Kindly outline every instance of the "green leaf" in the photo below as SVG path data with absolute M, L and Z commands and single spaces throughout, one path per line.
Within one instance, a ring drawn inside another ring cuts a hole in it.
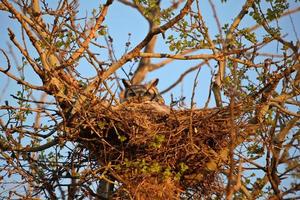
M 190 168 L 184 163 L 182 161 L 180 164 L 179 162 L 180 172 L 183 173 Z

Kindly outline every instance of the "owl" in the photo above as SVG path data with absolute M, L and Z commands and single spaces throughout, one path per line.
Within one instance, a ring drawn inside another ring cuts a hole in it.
M 123 85 L 124 83 L 125 90 L 123 94 L 121 94 L 121 102 L 129 101 L 133 100 L 134 101 L 140 102 L 151 101 L 157 102 L 161 104 L 163 104 L 165 103 L 156 86 L 158 85 L 159 79 L 156 79 L 146 84 L 140 85 L 135 85 L 130 83 L 130 81 L 123 79 L 122 78 Z

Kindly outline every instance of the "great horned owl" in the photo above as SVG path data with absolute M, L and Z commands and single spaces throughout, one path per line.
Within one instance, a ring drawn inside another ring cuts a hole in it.
M 122 81 L 125 87 L 125 91 L 124 92 L 121 96 L 121 100 L 122 102 L 130 100 L 133 100 L 138 102 L 153 101 L 163 104 L 165 103 L 156 86 L 158 85 L 159 79 L 156 79 L 146 84 L 140 85 L 134 85 L 130 83 L 130 81 L 123 79 L 122 80 Z

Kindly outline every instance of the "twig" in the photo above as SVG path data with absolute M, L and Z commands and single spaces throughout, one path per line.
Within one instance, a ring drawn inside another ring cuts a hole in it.
M 107 15 L 108 9 L 112 3 L 114 1 L 112 0 L 107 0 L 99 16 L 96 21 L 95 26 L 93 26 L 90 30 L 89 34 L 86 38 L 84 42 L 80 43 L 80 45 L 81 47 L 75 51 L 72 55 L 64 64 L 64 66 L 68 66 L 73 64 L 82 54 L 88 47 L 88 46 L 93 38 L 94 39 L 96 36 L 96 31 L 99 30 L 100 27 L 104 20 L 106 15 Z
M 162 91 L 161 90 L 161 94 L 163 94 L 169 91 L 182 81 L 185 76 L 190 73 L 194 71 L 195 70 L 199 69 L 199 67 L 202 67 L 205 63 L 206 65 L 207 61 L 205 61 L 201 62 L 202 63 L 196 65 L 196 66 L 190 68 L 181 74 L 179 78 L 171 85 L 167 88 Z
M 300 7 L 297 7 L 297 8 L 289 10 L 289 11 L 284 12 L 281 16 L 281 18 L 286 16 L 300 11 Z M 255 30 L 263 26 L 261 25 L 263 24 L 257 24 L 253 26 L 248 29 L 250 31 L 248 32 L 253 32 Z M 270 22 L 272 21 L 267 21 Z
M 105 80 L 107 78 L 124 64 L 130 60 L 134 58 L 139 56 L 140 52 L 141 49 L 145 47 L 152 38 L 156 35 L 164 32 L 171 27 L 186 15 L 190 9 L 191 3 L 192 5 L 193 0 L 187 0 L 187 2 L 184 7 L 177 16 L 176 16 L 168 22 L 165 24 L 161 26 L 149 31 L 149 32 L 143 40 L 132 50 L 128 53 L 123 56 L 106 71 L 102 74 L 101 79 L 101 80 Z
M 224 41 L 223 38 L 222 30 L 221 26 L 222 27 L 218 16 L 217 13 L 214 3 L 213 4 L 212 0 L 209 0 L 210 5 L 212 9 L 214 18 L 216 22 L 218 29 L 221 40 Z
M 140 57 L 147 58 L 170 58 L 180 60 L 187 60 L 204 59 L 217 59 L 222 56 L 221 54 L 217 54 L 215 55 L 211 54 L 207 54 L 189 55 L 174 54 L 156 53 L 145 53 L 141 52 L 137 55 Z
M 6 59 L 7 63 L 7 69 L 3 70 L 0 71 L 4 73 L 5 73 L 9 71 L 11 67 L 10 61 L 6 53 L 3 49 L 0 49 L 1 53 L 2 52 Z
M 46 89 L 42 86 L 39 86 L 33 85 L 29 83 L 22 79 L 15 76 L 11 73 L 7 71 L 8 72 L 4 72 L 7 70 L 4 70 L 4 69 L 0 67 L 0 72 L 2 72 L 6 74 L 6 75 L 14 80 L 19 84 L 25 85 L 29 87 L 30 88 L 43 91 Z
M 195 104 L 194 102 L 195 90 L 197 86 L 197 79 L 201 70 L 201 66 L 199 66 L 198 70 L 194 79 L 193 87 L 192 92 L 191 100 L 190 104 L 191 110 L 189 118 L 190 123 L 189 124 L 189 138 L 193 149 L 196 148 L 199 150 L 199 146 L 198 148 L 195 144 L 194 146 L 193 135 L 193 116 L 194 104 Z

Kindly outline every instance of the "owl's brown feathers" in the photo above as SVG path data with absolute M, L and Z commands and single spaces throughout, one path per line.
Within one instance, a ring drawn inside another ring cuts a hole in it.
M 141 102 L 152 101 L 157 102 L 163 104 L 165 103 L 156 86 L 158 85 L 159 79 L 156 79 L 146 84 L 138 85 L 134 85 L 130 83 L 130 81 L 123 79 L 122 79 L 125 89 L 124 93 L 121 96 L 121 102 L 130 101 L 136 101 L 140 103 Z

